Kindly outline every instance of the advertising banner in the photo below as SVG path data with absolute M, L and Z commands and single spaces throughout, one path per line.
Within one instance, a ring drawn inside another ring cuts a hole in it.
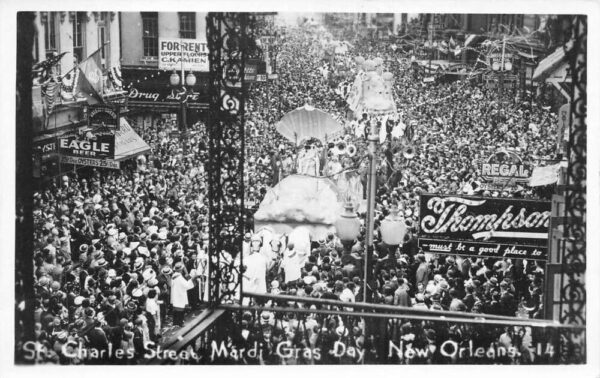
M 59 138 L 59 151 L 62 156 L 69 156 L 95 158 L 105 159 L 106 158 L 113 158 L 115 153 L 115 137 L 114 133 L 94 133 L 90 131 L 82 135 L 74 135 L 72 134 L 65 136 Z
M 208 49 L 206 40 L 177 38 L 175 39 L 167 38 L 159 38 L 159 54 L 158 59 L 159 65 L 159 69 L 168 70 L 179 70 L 183 69 L 187 71 L 209 72 Z
M 111 159 L 100 159 L 80 157 L 66 156 L 61 156 L 61 163 L 65 164 L 69 164 L 89 166 L 101 168 L 120 169 L 120 163 L 115 161 Z
M 467 255 L 472 256 L 500 257 L 507 256 L 545 260 L 547 255 L 547 241 L 551 210 L 551 202 L 545 201 L 466 196 L 439 195 L 426 193 L 420 195 L 419 245 L 426 252 Z

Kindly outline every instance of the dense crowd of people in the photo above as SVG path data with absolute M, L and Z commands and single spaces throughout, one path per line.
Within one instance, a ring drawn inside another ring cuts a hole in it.
M 383 303 L 439 309 L 479 312 L 514 316 L 520 308 L 520 316 L 538 316 L 544 267 L 533 261 L 529 262 L 421 254 L 417 246 L 419 193 L 464 194 L 516 198 L 548 198 L 547 188 L 537 189 L 523 185 L 512 189 L 486 189 L 477 165 L 499 148 L 515 149 L 527 164 L 536 165 L 542 160 L 555 159 L 556 115 L 533 98 L 521 98 L 519 93 L 499 98 L 497 90 L 489 90 L 474 80 L 451 81 L 429 84 L 422 82 L 422 76 L 406 57 L 392 51 L 387 43 L 357 40 L 349 55 L 383 59 L 386 67 L 394 76 L 397 108 L 401 114 L 400 122 L 414 124 L 414 135 L 409 143 L 402 137 L 381 145 L 376 203 L 377 225 L 388 215 L 391 203 L 397 203 L 402 211 L 409 230 L 404 243 L 395 251 L 389 251 L 376 231 L 377 281 L 376 299 Z M 248 134 L 249 159 L 245 174 L 250 178 L 250 196 L 258 190 L 263 192 L 277 182 L 286 163 L 297 158 L 296 147 L 277 134 L 274 127 L 283 114 L 307 103 L 328 112 L 342 123 L 347 131 L 345 142 L 356 145 L 359 151 L 366 151 L 365 137 L 354 132 L 361 120 L 346 117 L 347 105 L 325 74 L 334 75 L 339 66 L 353 77 L 359 68 L 349 56 L 336 57 L 338 64 L 323 59 L 325 48 L 317 43 L 316 36 L 305 32 L 292 32 L 283 34 L 278 57 L 280 80 L 275 88 L 253 88 L 250 106 L 253 125 Z M 305 265 L 298 267 L 305 282 L 315 281 L 329 287 L 331 293 L 337 283 L 352 292 L 352 298 L 361 296 L 360 276 L 365 235 L 364 228 L 349 257 L 335 235 L 330 235 L 330 240 L 313 241 L 312 254 Z M 356 167 L 366 183 L 366 173 L 359 155 L 345 161 L 344 169 Z M 276 284 L 275 292 L 297 292 L 304 283 L 290 282 L 280 275 L 287 285 Z M 262 155 L 256 162 L 252 157 L 252 151 L 263 151 Z M 402 153 L 408 145 L 414 152 L 409 156 Z M 312 296 L 320 297 L 323 293 L 311 289 Z M 387 158 L 389 148 L 392 156 L 392 167 Z M 320 65 L 310 63 L 321 60 Z
M 183 325 L 185 311 L 202 305 L 207 300 L 207 255 L 208 225 L 204 163 L 207 152 L 207 135 L 201 122 L 192 127 L 189 143 L 183 145 L 164 123 L 137 130 L 153 151 L 121 165 L 121 170 L 83 169 L 65 174 L 34 194 L 36 335 L 48 352 L 40 360 L 66 364 L 140 361 L 151 346 L 159 343 L 167 327 Z M 484 190 L 475 183 L 482 182 L 475 164 L 499 147 L 517 148 L 526 163 L 553 158 L 557 117 L 531 98 L 513 98 L 506 102 L 499 101 L 496 93 L 471 80 L 425 84 L 411 66 L 384 43 L 358 39 L 345 57 L 338 57 L 351 74 L 357 73 L 352 56 L 381 57 L 395 80 L 395 98 L 403 123 L 416 122 L 411 145 L 415 151 L 414 157 L 406 159 L 398 142 L 382 145 L 376 203 L 377 227 L 388 213 L 391 202 L 398 203 L 410 231 L 396 251 L 384 245 L 376 231 L 374 298 L 378 303 L 423 309 L 461 311 L 512 316 L 539 317 L 544 269 L 539 263 L 423 254 L 417 246 L 419 192 L 462 193 L 509 197 L 538 197 L 546 194 L 526 187 L 510 192 Z M 298 152 L 295 146 L 275 132 L 275 124 L 288 111 L 307 104 L 325 111 L 344 124 L 349 136 L 346 140 L 364 151 L 366 141 L 352 132 L 357 121 L 347 119 L 347 105 L 328 77 L 336 73 L 336 66 L 327 65 L 319 35 L 302 29 L 279 29 L 278 81 L 252 85 L 246 111 L 245 200 L 255 211 L 269 189 L 285 175 L 293 172 Z M 294 258 L 294 246 L 289 244 L 282 249 L 274 268 L 265 272 L 265 292 L 353 302 L 362 300 L 362 264 L 365 247 L 364 226 L 362 235 L 347 249 L 332 232 L 325 240 L 313 240 L 308 257 Z M 258 333 L 274 331 L 279 338 L 294 337 L 264 326 L 258 318 L 244 323 Z M 131 358 L 122 359 L 115 355 L 94 355 L 93 350 L 107 350 L 109 343 L 131 354 Z M 251 219 L 244 237 L 248 254 L 253 254 Z M 332 336 L 349 331 L 334 320 L 327 326 Z M 345 168 L 355 166 L 364 177 L 359 156 L 345 161 Z M 386 149 L 393 149 L 391 167 L 386 158 Z M 360 340 L 360 327 L 350 330 Z M 432 335 L 421 329 L 423 341 Z M 243 251 L 227 251 L 236 257 Z

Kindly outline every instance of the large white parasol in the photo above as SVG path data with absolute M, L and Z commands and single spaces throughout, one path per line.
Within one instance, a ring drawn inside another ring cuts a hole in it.
M 312 138 L 316 138 L 324 142 L 328 140 L 333 139 L 343 130 L 343 126 L 327 113 L 321 110 L 315 108 L 309 105 L 305 105 L 290 112 L 283 116 L 279 123 L 276 126 L 276 130 L 287 139 L 298 145 L 304 140 Z

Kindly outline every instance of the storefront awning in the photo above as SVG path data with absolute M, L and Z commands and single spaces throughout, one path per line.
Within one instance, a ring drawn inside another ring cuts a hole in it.
M 150 146 L 135 132 L 126 119 L 122 118 L 120 120 L 120 126 L 119 130 L 115 132 L 115 152 L 114 161 L 122 161 L 150 151 Z

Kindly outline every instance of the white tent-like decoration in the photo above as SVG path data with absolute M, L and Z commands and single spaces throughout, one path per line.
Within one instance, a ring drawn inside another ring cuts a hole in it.
M 302 226 L 306 227 L 310 230 L 311 238 L 316 240 L 326 236 L 328 232 L 335 232 L 334 224 L 343 210 L 343 197 L 337 187 L 329 178 L 298 175 L 290 175 L 281 181 L 267 192 L 257 211 L 254 216 L 255 229 L 258 230 L 263 227 L 270 227 L 278 233 L 284 233 L 288 234 L 297 227 Z
M 335 139 L 343 130 L 343 126 L 327 113 L 321 110 L 315 108 L 309 105 L 305 105 L 284 115 L 276 126 L 276 130 L 284 137 L 298 146 L 304 140 L 312 138 L 316 138 L 324 142 L 328 140 Z

